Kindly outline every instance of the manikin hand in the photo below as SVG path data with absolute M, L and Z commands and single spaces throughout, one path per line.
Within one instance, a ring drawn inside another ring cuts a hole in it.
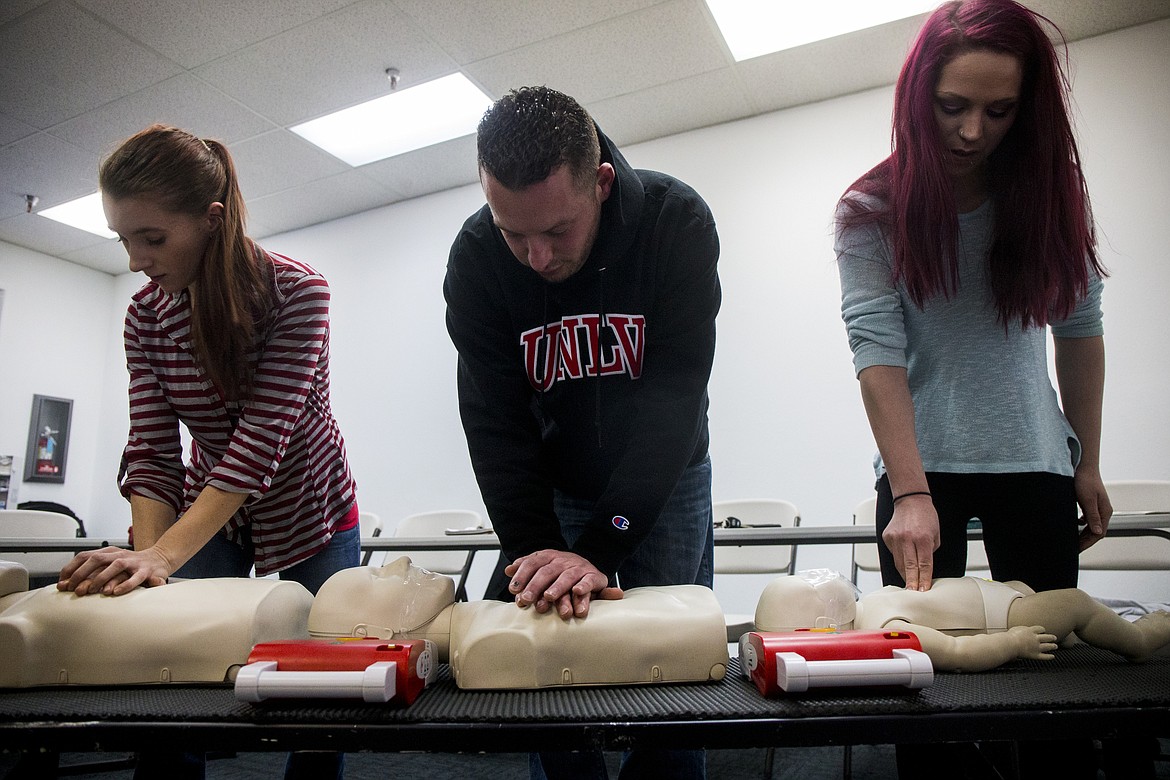
M 1015 641 L 1017 649 L 1017 658 L 1039 660 L 1052 660 L 1054 656 L 1052 654 L 1058 647 L 1056 636 L 1047 632 L 1043 626 L 1016 626 L 1009 629 L 1008 633 Z
M 120 595 L 131 591 L 141 585 L 152 586 L 164 585 L 173 570 L 156 546 L 138 552 L 117 547 L 106 547 L 98 550 L 81 552 L 62 569 L 57 587 L 61 591 L 72 591 L 79 596 L 97 593 L 108 595 Z
M 883 532 L 882 539 L 893 556 L 897 568 L 905 581 L 905 587 L 909 590 L 926 591 L 930 589 L 933 578 L 933 554 L 940 544 L 939 520 L 930 495 L 911 495 L 903 498 L 896 503 L 892 520 Z
M 521 607 L 533 606 L 542 614 L 553 607 L 564 620 L 573 617 L 583 618 L 587 616 L 591 598 L 613 599 L 622 597 L 620 589 L 607 587 L 609 578 L 581 556 L 565 551 L 546 549 L 519 558 L 505 568 L 505 574 L 513 578 L 508 588 L 516 597 L 516 604 Z

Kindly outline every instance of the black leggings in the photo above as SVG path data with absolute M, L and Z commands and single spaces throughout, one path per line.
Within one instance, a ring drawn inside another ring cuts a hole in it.
M 941 543 L 933 558 L 933 578 L 964 576 L 967 553 L 966 533 L 969 519 L 980 518 L 992 579 L 999 581 L 1019 580 L 1038 591 L 1077 586 L 1079 542 L 1078 510 L 1073 478 L 1042 472 L 1007 474 L 964 474 L 928 472 L 926 477 L 939 518 Z M 1014 762 L 1022 778 L 1048 776 L 1089 780 L 1097 777 L 1091 740 L 1060 740 L 1048 742 L 1018 744 L 1016 752 L 1002 755 L 1004 744 L 979 747 L 973 744 L 951 743 L 896 746 L 898 775 L 901 780 L 950 776 L 958 778 L 998 778 L 1014 774 L 1010 768 Z M 893 517 L 893 504 L 888 478 L 884 475 L 877 483 L 876 523 L 883 584 L 905 586 L 891 555 L 881 540 L 881 533 Z
M 1078 511 L 1073 478 L 1045 472 L 1002 474 L 965 474 L 928 472 L 926 476 L 940 523 L 941 544 L 933 558 L 933 578 L 958 577 L 965 575 L 967 550 L 966 535 L 968 520 L 977 517 L 982 523 L 985 548 L 993 580 L 1001 581 L 1019 580 L 1037 591 L 1076 587 L 1078 575 L 1079 537 Z M 896 569 L 891 552 L 880 542 L 882 532 L 892 519 L 893 505 L 888 477 L 883 475 L 877 484 L 876 526 L 883 584 L 904 586 L 905 582 Z

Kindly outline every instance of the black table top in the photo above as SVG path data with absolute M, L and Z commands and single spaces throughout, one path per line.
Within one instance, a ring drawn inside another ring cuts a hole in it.
M 764 699 L 739 673 L 735 659 L 725 680 L 716 683 L 514 691 L 460 691 L 443 666 L 438 680 L 407 708 L 347 701 L 271 701 L 253 705 L 237 701 L 229 686 L 74 687 L 0 690 L 0 749 L 133 750 L 161 738 L 172 748 L 244 750 L 330 749 L 352 751 L 522 752 L 539 743 L 543 749 L 666 747 L 746 748 L 779 745 L 871 744 L 983 739 L 992 740 L 1170 735 L 1170 652 L 1164 651 L 1144 664 L 1131 664 L 1111 653 L 1082 645 L 1058 651 L 1055 661 L 1019 661 L 979 674 L 940 673 L 926 689 L 821 689 L 780 699 Z

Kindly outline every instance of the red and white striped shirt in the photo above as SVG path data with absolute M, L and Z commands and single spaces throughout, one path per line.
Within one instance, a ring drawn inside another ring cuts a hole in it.
M 331 411 L 329 396 L 329 289 L 326 280 L 310 267 L 274 253 L 266 253 L 274 268 L 275 308 L 252 353 L 253 387 L 251 398 L 227 402 L 193 357 L 190 327 L 190 304 L 187 291 L 169 295 L 151 281 L 134 295 L 125 320 L 124 339 L 129 375 L 130 430 L 119 473 L 122 495 L 136 494 L 171 505 L 180 517 L 206 485 L 251 496 L 224 528 L 229 537 L 238 542 L 246 532 L 254 543 L 256 572 L 261 576 L 290 567 L 322 550 L 355 504 L 355 486 L 346 457 L 343 439 Z M 178 423 L 185 425 L 192 437 L 190 459 L 184 467 Z

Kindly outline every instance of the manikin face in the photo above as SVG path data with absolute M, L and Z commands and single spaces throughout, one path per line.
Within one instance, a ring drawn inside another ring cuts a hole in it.
M 582 268 L 588 257 L 597 235 L 602 205 L 610 194 L 615 173 L 610 163 L 602 163 L 598 169 L 595 183 L 585 186 L 575 179 L 566 165 L 559 166 L 544 180 L 518 190 L 509 190 L 481 169 L 481 181 L 494 222 L 515 257 L 547 281 L 553 283 L 565 281 Z
M 156 199 L 145 195 L 116 199 L 103 194 L 103 206 L 110 229 L 118 235 L 129 256 L 129 269 L 133 272 L 143 271 L 167 293 L 174 294 L 187 288 L 196 278 L 211 237 L 219 225 L 223 212 L 223 205 L 217 202 L 209 205 L 206 213 L 196 216 L 167 210 L 158 204 Z
M 413 565 L 408 557 L 402 556 L 380 567 L 362 566 L 342 570 L 331 576 L 321 587 L 314 601 L 309 620 L 310 633 L 316 636 L 333 636 L 368 635 L 386 639 L 416 630 L 432 621 L 443 609 L 455 601 L 454 580 Z
M 960 202 L 966 197 L 979 197 L 985 195 L 983 178 L 988 160 L 1015 122 L 1022 86 L 1022 66 L 1020 60 L 1013 55 L 985 50 L 974 50 L 957 55 L 943 66 L 935 90 L 934 112 L 940 141 Z

